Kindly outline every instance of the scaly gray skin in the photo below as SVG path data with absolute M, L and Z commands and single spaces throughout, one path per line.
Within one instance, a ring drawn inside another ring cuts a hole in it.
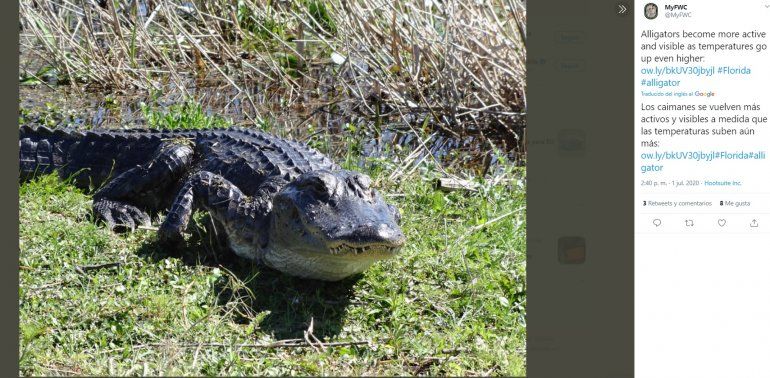
M 399 227 L 400 214 L 373 189 L 368 176 L 343 169 L 315 150 L 305 145 L 254 130 L 235 128 L 195 131 L 157 131 L 153 130 L 83 131 L 31 127 L 20 128 L 20 170 L 22 179 L 57 170 L 62 178 L 73 178 L 75 184 L 83 188 L 103 186 L 94 193 L 93 212 L 112 229 L 121 228 L 132 229 L 150 223 L 150 214 L 167 209 L 168 214 L 159 228 L 159 239 L 166 244 L 179 244 L 194 209 L 208 211 L 218 228 L 224 230 L 229 246 L 237 255 L 261 262 L 275 269 L 300 277 L 335 281 L 363 271 L 378 260 L 394 256 L 406 240 Z

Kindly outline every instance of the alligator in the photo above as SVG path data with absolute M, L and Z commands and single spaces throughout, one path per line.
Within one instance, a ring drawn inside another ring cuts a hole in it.
M 173 246 L 181 244 L 193 211 L 207 211 L 216 229 L 224 231 L 227 246 L 237 255 L 297 277 L 330 281 L 337 281 L 364 271 L 375 262 L 397 255 L 407 239 L 399 227 L 401 216 L 397 208 L 385 202 L 367 175 L 344 169 L 316 150 L 304 144 L 252 129 L 235 127 L 205 130 L 155 130 L 149 129 L 87 130 L 21 126 L 20 131 L 20 180 L 27 180 L 41 174 L 56 172 L 79 187 L 93 190 L 93 211 L 95 219 L 104 222 L 112 231 L 132 231 L 141 226 L 150 226 L 152 214 L 167 213 L 158 228 L 158 238 L 162 245 Z

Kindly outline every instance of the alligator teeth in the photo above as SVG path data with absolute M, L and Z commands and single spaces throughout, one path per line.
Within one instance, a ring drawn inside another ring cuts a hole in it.
M 342 244 L 336 247 L 331 247 L 329 250 L 332 255 L 336 255 L 340 254 L 349 253 L 356 255 L 366 253 L 372 251 L 379 251 L 383 252 L 390 253 L 394 252 L 396 248 L 394 247 L 382 245 L 372 245 L 368 246 L 356 247 L 344 244 Z

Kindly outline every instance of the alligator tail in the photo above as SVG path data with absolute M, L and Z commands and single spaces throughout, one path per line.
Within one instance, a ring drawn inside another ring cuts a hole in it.
M 68 157 L 66 152 L 69 146 L 80 140 L 86 135 L 80 132 L 62 129 L 53 130 L 46 127 L 39 127 L 35 128 L 27 126 L 20 127 L 19 144 L 20 180 L 28 180 L 36 176 L 50 173 L 67 164 Z

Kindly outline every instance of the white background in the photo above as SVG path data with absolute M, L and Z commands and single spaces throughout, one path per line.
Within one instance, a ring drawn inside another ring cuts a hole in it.
M 703 0 L 683 2 L 653 0 L 659 7 L 659 16 L 651 21 L 644 17 L 643 6 L 650 1 L 636 1 L 634 6 L 636 55 L 635 74 L 636 181 L 635 304 L 635 371 L 637 377 L 770 377 L 770 160 L 706 162 L 687 161 L 642 162 L 641 152 L 700 150 L 769 150 L 770 136 L 763 126 L 758 126 L 755 136 L 695 137 L 641 136 L 639 128 L 652 126 L 641 122 L 640 117 L 655 114 L 641 111 L 641 104 L 722 104 L 762 103 L 764 115 L 770 115 L 770 53 L 732 53 L 707 56 L 702 66 L 749 66 L 753 74 L 747 77 L 718 75 L 700 79 L 692 76 L 657 77 L 658 80 L 675 79 L 684 81 L 681 87 L 654 88 L 641 86 L 641 56 L 656 54 L 675 54 L 669 51 L 646 52 L 639 50 L 642 39 L 643 30 L 670 31 L 690 30 L 743 31 L 762 28 L 770 34 L 770 1 L 727 1 Z M 671 201 L 751 201 L 751 207 L 670 208 L 642 206 L 642 200 Z M 640 185 L 645 178 L 661 181 L 680 180 L 741 180 L 743 187 L 707 187 L 703 186 L 654 188 Z M 715 91 L 715 97 L 642 97 L 641 91 L 695 91 Z M 665 4 L 686 5 L 691 18 L 665 18 Z M 655 174 L 639 172 L 643 164 L 660 164 L 665 166 L 663 172 Z M 659 139 L 663 145 L 657 149 L 640 147 L 642 140 Z M 686 66 L 675 63 L 652 63 L 647 66 Z M 685 226 L 685 219 L 692 219 L 694 226 Z M 751 42 L 770 43 L 768 38 Z M 716 39 L 709 42 L 740 42 Z M 698 41 L 690 39 L 681 41 L 686 44 Z M 759 227 L 748 226 L 755 219 Z M 710 112 L 694 112 L 709 117 Z M 652 222 L 660 218 L 659 227 Z M 724 125 L 738 128 L 742 125 Z M 695 51 L 694 55 L 707 54 Z

